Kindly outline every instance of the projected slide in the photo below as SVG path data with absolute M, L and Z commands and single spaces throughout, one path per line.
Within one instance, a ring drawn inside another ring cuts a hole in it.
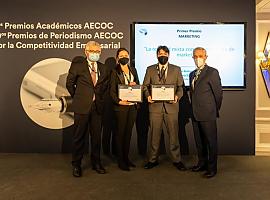
M 207 65 L 217 68 L 220 74 L 223 87 L 232 88 L 245 88 L 245 68 L 244 64 L 245 40 L 245 27 L 244 23 L 234 24 L 200 24 L 166 23 L 133 23 L 133 30 L 135 61 L 135 65 L 138 71 L 140 80 L 142 83 L 146 70 L 147 66 L 157 63 L 156 50 L 159 45 L 165 45 L 169 47 L 170 53 L 169 63 L 177 65 L 181 67 L 186 87 L 189 86 L 189 73 L 195 69 L 195 66 L 192 57 L 192 52 L 194 48 L 199 46 L 206 48 L 208 54 Z

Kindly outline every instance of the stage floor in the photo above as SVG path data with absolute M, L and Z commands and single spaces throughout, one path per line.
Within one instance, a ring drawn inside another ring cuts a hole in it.
M 71 173 L 70 154 L 12 154 L 0 153 L 0 200 L 16 199 L 21 200 L 43 200 L 62 200 L 66 199 L 75 200 L 117 200 L 121 199 L 128 200 L 172 200 L 176 199 L 199 200 L 220 200 L 224 199 L 229 200 L 270 200 L 270 157 L 264 156 L 220 156 L 217 176 L 211 179 L 204 179 L 201 174 L 188 171 L 177 171 L 165 155 L 162 157 L 159 166 L 150 170 L 143 169 L 144 160 L 139 158 L 134 160 L 137 166 L 134 170 L 127 172 L 119 170 L 115 161 L 107 157 L 103 157 L 103 162 L 109 174 L 102 175 L 96 174 L 90 167 L 90 160 L 88 157 L 84 159 L 83 166 L 83 177 L 79 178 L 74 178 Z M 185 157 L 185 163 L 190 167 L 195 161 L 194 157 Z

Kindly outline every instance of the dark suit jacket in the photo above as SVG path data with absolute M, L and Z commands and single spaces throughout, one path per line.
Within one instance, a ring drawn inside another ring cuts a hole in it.
M 72 111 L 79 114 L 88 114 L 90 110 L 91 106 L 93 102 L 93 96 L 95 93 L 95 101 L 97 110 L 100 114 L 103 112 L 104 96 L 106 89 L 107 91 L 109 80 L 109 71 L 105 65 L 99 62 L 97 62 L 98 71 L 99 77 L 97 82 L 95 86 L 93 84 L 88 64 L 86 57 L 78 56 L 74 58 L 70 67 L 66 82 L 66 86 L 70 94 L 73 99 L 71 107 Z
M 125 81 L 124 76 L 119 66 L 114 69 L 113 69 L 111 73 L 110 84 L 110 94 L 112 98 L 114 105 L 114 110 L 118 111 L 122 110 L 127 106 L 119 105 L 120 98 L 119 100 L 118 89 L 118 85 L 121 84 L 125 84 Z M 139 84 L 139 80 L 137 72 L 135 68 L 130 66 L 129 67 L 130 71 L 134 77 L 134 82 L 136 82 L 136 84 Z
M 179 101 L 183 94 L 183 90 L 182 86 L 183 84 L 183 79 L 180 67 L 170 64 L 168 64 L 168 68 L 166 80 L 165 84 L 170 84 L 175 85 L 175 94 L 179 97 Z M 151 95 L 151 85 L 156 84 L 162 84 L 159 79 L 158 71 L 157 66 L 158 68 L 158 64 L 154 64 L 156 65 L 152 65 L 147 68 L 143 83 L 144 87 L 144 91 L 146 98 Z M 154 112 L 161 113 L 164 104 L 165 108 L 168 113 L 178 113 L 179 111 L 179 104 L 177 103 L 158 102 L 154 102 L 154 103 L 149 104 L 149 112 Z
M 194 78 L 196 70 L 192 71 L 189 76 L 190 88 L 190 93 L 193 115 L 194 119 L 197 121 L 205 121 L 216 120 L 217 117 L 219 117 L 219 111 L 221 106 L 222 100 L 222 87 L 220 77 L 218 72 L 216 69 L 206 65 L 203 69 L 197 80 L 195 84 L 194 89 L 191 88 L 193 78 Z

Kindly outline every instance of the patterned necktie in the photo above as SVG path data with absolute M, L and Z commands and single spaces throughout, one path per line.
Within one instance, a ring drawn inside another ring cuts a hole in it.
M 165 72 L 165 68 L 166 67 L 162 66 L 161 71 L 161 79 L 164 84 L 165 82 L 165 74 L 166 70 Z
M 194 82 L 196 82 L 197 81 L 200 74 L 201 73 L 201 69 L 197 69 L 195 73 Z
M 95 87 L 96 83 L 96 73 L 94 63 L 91 63 L 91 68 L 90 66 L 91 70 L 91 74 L 90 72 L 91 75 L 92 81 Z
M 192 84 L 193 90 L 195 86 L 195 84 L 196 80 L 197 81 L 200 74 L 202 70 L 201 69 L 197 69 L 195 72 L 195 75 L 193 79 Z

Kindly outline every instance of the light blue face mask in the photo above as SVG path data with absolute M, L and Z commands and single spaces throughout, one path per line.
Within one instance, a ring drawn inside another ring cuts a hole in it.
M 93 62 L 97 62 L 99 60 L 100 56 L 100 54 L 98 53 L 89 53 L 88 57 L 89 61 Z

